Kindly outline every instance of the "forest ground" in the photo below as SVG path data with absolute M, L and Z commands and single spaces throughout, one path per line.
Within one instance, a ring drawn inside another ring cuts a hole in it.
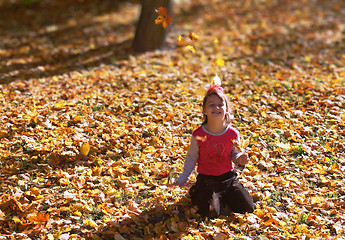
M 258 0 L 230 1 L 205 0 L 175 1 L 173 22 L 166 50 L 137 54 L 130 50 L 140 9 L 139 4 L 122 1 L 97 0 L 59 1 L 52 0 L 26 6 L 16 1 L 0 1 L 0 185 L 0 239 L 272 239 L 344 239 L 345 223 L 344 207 L 345 133 L 345 2 L 340 0 L 327 1 L 319 0 L 290 1 Z M 234 118 L 232 124 L 249 143 L 247 150 L 251 161 L 239 175 L 240 180 L 249 190 L 255 201 L 257 210 L 251 214 L 232 214 L 214 219 L 201 219 L 190 202 L 188 190 L 197 175 L 192 175 L 186 187 L 169 188 L 168 184 L 182 172 L 184 160 L 192 131 L 200 125 L 202 119 L 201 108 L 202 94 L 215 76 L 219 76 L 230 101 Z M 196 33 L 200 38 L 189 38 L 190 33 Z M 176 40 L 180 35 L 184 42 Z

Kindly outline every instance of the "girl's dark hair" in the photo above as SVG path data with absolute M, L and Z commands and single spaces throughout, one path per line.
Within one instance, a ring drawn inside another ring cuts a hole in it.
M 219 97 L 224 104 L 225 104 L 227 111 L 225 115 L 225 120 L 227 124 L 230 124 L 231 122 L 232 117 L 231 112 L 229 101 L 227 97 L 224 93 L 224 92 L 219 89 L 215 89 L 211 91 L 208 91 L 203 100 L 202 106 L 203 112 L 206 105 L 206 103 L 208 99 L 211 95 L 215 95 Z M 208 120 L 207 121 L 207 117 L 204 113 L 202 125 L 203 124 L 206 124 Z

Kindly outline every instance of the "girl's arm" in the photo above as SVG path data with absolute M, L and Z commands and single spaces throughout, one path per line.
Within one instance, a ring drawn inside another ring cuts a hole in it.
M 183 172 L 177 180 L 177 183 L 181 185 L 184 185 L 187 181 L 190 175 L 193 171 L 195 168 L 197 161 L 199 158 L 199 147 L 194 137 L 192 135 L 191 142 L 191 143 L 188 150 L 185 163 L 184 166 Z

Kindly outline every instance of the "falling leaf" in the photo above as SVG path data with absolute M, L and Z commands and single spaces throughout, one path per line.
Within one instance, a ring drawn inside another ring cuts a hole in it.
M 225 66 L 225 62 L 224 59 L 220 58 L 217 58 L 216 63 L 218 66 L 223 67 Z
M 156 11 L 158 13 L 158 17 L 155 20 L 155 24 L 162 24 L 163 28 L 168 28 L 166 27 L 170 24 L 172 24 L 172 19 L 168 13 L 167 9 L 163 7 L 159 7 Z
M 196 51 L 194 47 L 195 46 L 189 45 L 188 46 L 187 44 L 186 49 L 192 52 L 193 53 L 197 52 Z
M 90 150 L 90 146 L 88 142 L 85 142 L 81 145 L 80 150 L 80 154 L 83 156 L 87 156 Z
M 181 35 L 180 34 L 177 38 L 178 45 L 181 46 L 186 45 L 186 43 Z
M 196 40 L 200 37 L 195 33 L 192 32 L 189 34 L 189 38 L 192 40 Z

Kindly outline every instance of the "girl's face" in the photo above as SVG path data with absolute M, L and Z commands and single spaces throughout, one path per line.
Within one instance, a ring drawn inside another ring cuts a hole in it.
M 208 96 L 204 107 L 203 112 L 207 117 L 209 120 L 212 119 L 219 119 L 224 120 L 225 116 L 226 112 L 227 114 L 227 109 L 226 105 L 222 99 L 215 94 L 211 94 L 213 95 Z

